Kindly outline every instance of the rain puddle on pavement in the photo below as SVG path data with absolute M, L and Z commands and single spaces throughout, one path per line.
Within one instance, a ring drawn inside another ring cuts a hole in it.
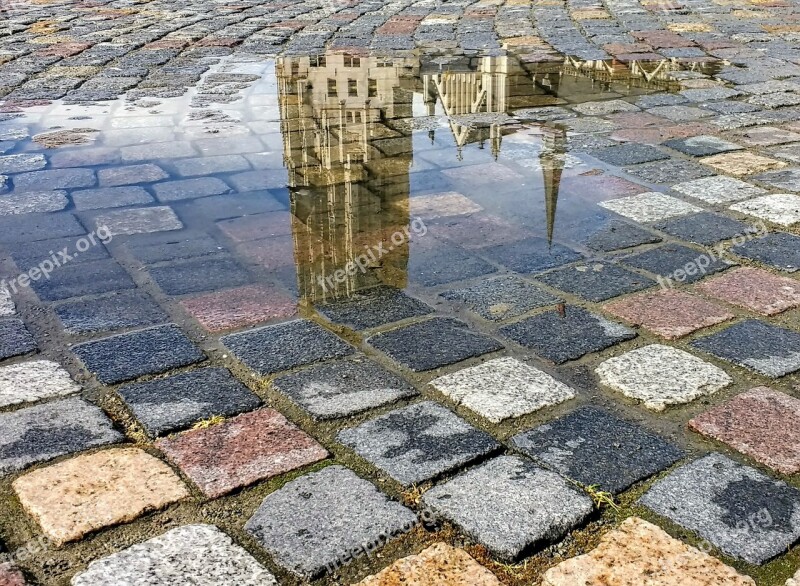
M 0 125 L 4 155 L 20 155 L 4 161 L 7 193 L 2 196 L 2 238 L 14 259 L 31 256 L 30 243 L 47 258 L 47 239 L 78 236 L 82 229 L 52 219 L 74 214 L 87 231 L 106 226 L 114 236 L 120 262 L 154 267 L 154 284 L 169 296 L 192 295 L 263 282 L 306 305 L 323 305 L 381 285 L 397 288 L 429 288 L 512 270 L 525 273 L 541 271 L 607 248 L 604 243 L 616 228 L 619 216 L 597 205 L 604 200 L 652 190 L 652 177 L 627 175 L 622 168 L 660 159 L 647 148 L 622 154 L 617 168 L 588 155 L 624 141 L 659 132 L 665 121 L 681 132 L 681 125 L 646 113 L 635 105 L 639 97 L 676 91 L 680 79 L 703 78 L 714 71 L 714 63 L 583 61 L 575 59 L 526 63 L 513 56 L 383 56 L 333 52 L 316 56 L 290 56 L 271 61 L 243 58 L 221 61 L 181 98 L 137 97 L 104 102 L 18 103 L 4 110 L 23 114 Z M 117 263 L 97 262 L 99 254 L 78 254 L 70 262 L 87 261 L 85 279 L 110 280 Z M 42 218 L 44 233 L 28 224 Z

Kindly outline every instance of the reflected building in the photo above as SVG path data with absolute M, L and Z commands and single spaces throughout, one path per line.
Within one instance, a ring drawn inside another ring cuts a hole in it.
M 299 295 L 313 304 L 350 296 L 357 291 L 381 284 L 404 288 L 407 278 L 408 242 L 394 247 L 380 258 L 370 259 L 366 270 L 352 271 L 353 263 L 374 246 L 390 240 L 392 234 L 409 225 L 409 171 L 412 161 L 412 133 L 401 133 L 386 124 L 391 119 L 412 117 L 413 85 L 417 79 L 416 60 L 329 52 L 322 56 L 283 57 L 276 65 L 285 164 L 288 170 Z M 350 267 L 350 274 L 342 275 Z

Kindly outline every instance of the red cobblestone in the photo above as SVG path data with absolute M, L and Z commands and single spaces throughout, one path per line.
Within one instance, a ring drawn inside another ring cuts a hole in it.
M 800 282 L 791 278 L 775 275 L 765 270 L 748 267 L 743 267 L 714 278 L 705 281 L 697 286 L 698 290 L 705 294 L 764 315 L 774 315 L 793 308 L 800 307 Z
M 182 307 L 205 328 L 210 331 L 215 332 L 248 326 L 278 318 L 290 317 L 296 313 L 296 301 L 287 293 L 273 286 L 257 284 L 208 294 L 181 301 Z

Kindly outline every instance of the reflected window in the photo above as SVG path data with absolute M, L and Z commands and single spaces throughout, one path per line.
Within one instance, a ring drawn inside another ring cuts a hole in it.
M 337 88 L 337 83 L 336 79 L 329 78 L 327 83 L 328 93 L 328 97 L 335 97 L 338 95 Z
M 360 67 L 360 58 L 355 56 L 346 54 L 344 57 L 344 67 Z
M 393 61 L 389 59 L 383 58 L 379 60 L 378 59 L 377 66 L 380 67 L 392 67 L 393 65 Z
M 310 66 L 313 67 L 326 67 L 326 57 L 324 56 L 312 56 L 310 62 Z
M 349 79 L 348 82 L 348 95 L 351 96 L 358 96 L 358 85 L 357 80 L 353 79 Z
M 368 97 L 376 97 L 377 95 L 377 81 L 374 79 L 369 79 L 368 82 Z

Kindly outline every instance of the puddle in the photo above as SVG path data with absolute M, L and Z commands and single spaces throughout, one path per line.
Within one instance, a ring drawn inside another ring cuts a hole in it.
M 6 154 L 41 153 L 47 158 L 46 175 L 23 177 L 11 175 L 9 196 L 66 188 L 73 198 L 68 208 L 88 226 L 112 212 L 153 207 L 157 216 L 173 209 L 184 231 L 143 233 L 117 238 L 171 248 L 208 234 L 219 244 L 216 255 L 231 255 L 257 270 L 259 277 L 292 292 L 301 301 L 319 305 L 379 285 L 406 288 L 421 285 L 437 286 L 466 278 L 488 261 L 487 273 L 497 269 L 484 250 L 536 237 L 582 250 L 593 233 L 603 229 L 613 215 L 596 204 L 602 200 L 647 190 L 639 182 L 587 155 L 586 150 L 611 143 L 597 132 L 626 127 L 613 121 L 617 110 L 586 107 L 587 117 L 569 107 L 588 102 L 623 100 L 632 105 L 638 96 L 678 90 L 678 79 L 713 73 L 715 63 L 586 61 L 570 58 L 536 63 L 514 56 L 417 55 L 385 56 L 332 52 L 316 56 L 290 56 L 272 60 L 228 58 L 213 66 L 200 82 L 181 97 L 123 97 L 111 102 L 6 104 L 5 112 L 22 112 L 1 126 Z M 98 179 L 77 180 L 69 178 L 79 169 L 90 169 Z

